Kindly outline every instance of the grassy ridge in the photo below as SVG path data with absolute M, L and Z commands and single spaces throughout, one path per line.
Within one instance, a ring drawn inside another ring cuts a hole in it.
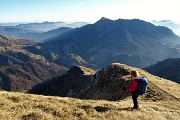
M 122 119 L 120 120 L 131 119 L 146 119 L 150 120 L 159 119 L 172 119 L 176 120 L 180 118 L 180 101 L 160 101 L 156 102 L 143 100 L 144 99 L 139 98 L 140 106 L 140 110 L 132 110 L 132 101 L 130 98 L 120 101 L 114 101 L 114 102 L 99 100 L 82 100 L 70 98 L 55 97 L 49 96 L 33 95 L 14 92 L 6 92 L 0 91 L 0 118 L 3 120 L 67 120 L 77 120 L 81 119 L 86 120 L 96 120 L 109 119 L 107 120 L 113 119 L 117 120 Z

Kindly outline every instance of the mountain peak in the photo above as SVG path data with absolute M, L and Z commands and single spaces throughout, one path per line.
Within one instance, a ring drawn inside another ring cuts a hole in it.
M 113 20 L 103 17 L 101 19 L 96 22 L 97 23 L 102 23 L 113 22 Z
M 72 66 L 68 72 L 68 73 L 72 74 L 70 73 L 75 74 L 77 73 L 77 74 L 81 73 L 87 75 L 91 75 L 95 73 L 96 72 L 92 69 L 82 66 L 73 66 L 73 68 Z
M 103 17 L 99 20 L 111 20 L 105 17 Z

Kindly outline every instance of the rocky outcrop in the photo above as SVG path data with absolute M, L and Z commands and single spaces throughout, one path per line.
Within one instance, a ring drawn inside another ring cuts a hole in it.
M 51 95 L 67 97 L 66 96 L 72 97 L 76 95 L 78 93 L 84 90 L 89 88 L 93 82 L 93 76 L 95 72 L 95 71 L 89 68 L 88 68 L 81 66 L 73 66 L 75 67 L 71 67 L 66 74 L 58 77 L 56 77 L 51 80 L 40 84 L 35 86 L 30 90 L 27 92 L 36 94 Z
M 136 68 L 131 67 L 123 64 L 117 63 L 113 63 L 108 66 L 96 72 L 96 73 L 90 69 L 84 67 L 80 67 L 76 66 L 71 68 L 70 69 L 66 75 L 60 76 L 53 79 L 47 82 L 37 85 L 30 90 L 29 89 L 29 93 L 48 95 L 62 96 L 65 97 L 73 97 L 83 99 L 106 100 L 110 100 L 112 101 L 124 99 L 131 95 L 122 90 L 122 86 L 125 84 L 128 86 L 132 85 L 131 84 L 131 79 L 130 72 L 133 70 L 138 70 L 141 76 L 143 76 L 147 78 L 149 82 L 148 89 L 146 93 L 142 98 L 142 99 L 155 101 L 162 100 L 176 99 L 176 100 L 180 98 L 180 94 L 176 93 L 178 92 L 173 92 L 174 88 L 170 86 L 167 87 L 169 88 L 163 88 L 169 84 L 174 85 L 178 85 L 175 83 L 152 75 L 143 70 Z

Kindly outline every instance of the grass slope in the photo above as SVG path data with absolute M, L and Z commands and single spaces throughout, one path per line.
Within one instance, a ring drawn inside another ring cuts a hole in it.
M 140 108 L 139 110 L 131 110 L 133 104 L 131 99 L 129 98 L 119 101 L 115 101 L 93 100 L 82 100 L 70 98 L 54 97 L 38 95 L 33 95 L 15 92 L 8 92 L 0 91 L 0 119 L 3 120 L 106 120 L 104 119 L 113 120 L 125 120 L 129 119 L 158 120 L 178 120 L 180 117 L 180 102 L 176 100 L 167 100 L 159 101 L 153 102 L 155 101 L 149 101 L 139 98 Z

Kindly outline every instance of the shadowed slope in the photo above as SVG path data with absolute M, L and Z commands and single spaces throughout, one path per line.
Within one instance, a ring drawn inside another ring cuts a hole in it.
M 67 96 L 71 97 L 75 95 L 74 94 L 78 93 L 83 90 L 88 88 L 92 83 L 93 76 L 95 72 L 95 71 L 89 68 L 88 68 L 81 66 L 74 66 L 69 69 L 67 73 L 61 76 L 53 78 L 52 80 L 39 84 L 35 86 L 30 90 L 27 92 L 37 94 L 50 95 L 63 96 L 63 97 Z
M 144 68 L 146 70 L 150 73 L 158 76 L 164 78 L 168 79 L 177 83 L 180 83 L 180 58 L 171 58 L 167 59 L 163 61 L 157 63 L 157 64 Z

